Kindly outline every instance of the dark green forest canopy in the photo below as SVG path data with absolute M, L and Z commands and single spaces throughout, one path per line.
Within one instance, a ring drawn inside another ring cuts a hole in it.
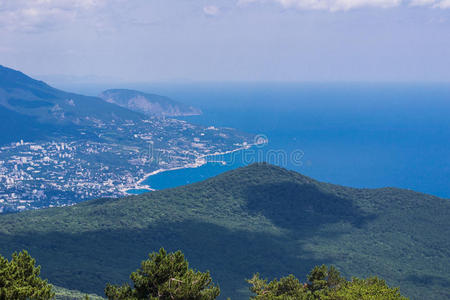
M 210 270 L 213 278 L 220 286 L 223 296 L 235 299 L 249 298 L 248 288 L 244 280 L 259 271 L 263 277 L 278 278 L 291 273 L 301 278 L 315 265 L 334 264 L 346 276 L 368 277 L 374 275 L 384 278 L 390 286 L 401 286 L 401 293 L 414 299 L 444 299 L 450 297 L 450 280 L 449 276 L 450 238 L 448 234 L 450 209 L 450 200 L 394 188 L 372 189 L 356 189 L 318 182 L 300 174 L 267 164 L 253 164 L 192 185 L 118 199 L 100 199 L 69 207 L 47 209 L 0 216 L 0 253 L 7 254 L 25 249 L 43 266 L 42 275 L 58 286 L 101 294 L 107 282 L 119 284 L 127 280 L 128 276 L 149 253 L 163 247 L 169 251 L 182 250 L 192 266 L 201 271 Z

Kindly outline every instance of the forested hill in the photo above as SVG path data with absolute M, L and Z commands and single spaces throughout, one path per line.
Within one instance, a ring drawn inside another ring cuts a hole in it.
M 220 285 L 224 297 L 243 300 L 248 294 L 244 280 L 256 272 L 270 278 L 283 276 L 292 273 L 303 278 L 315 264 L 334 264 L 346 275 L 362 277 L 377 275 L 387 280 L 390 285 L 400 286 L 402 293 L 414 299 L 446 299 L 450 297 L 450 261 L 450 237 L 448 233 L 450 226 L 450 200 L 394 188 L 372 189 L 357 189 L 322 183 L 297 173 L 267 164 L 254 164 L 218 176 L 196 184 L 119 199 L 99 199 L 69 207 L 40 210 L 0 216 L 0 254 L 7 255 L 17 250 L 27 249 L 42 267 L 42 275 L 58 286 L 101 294 L 106 282 L 119 283 L 127 280 L 128 276 L 149 253 L 163 247 L 171 251 L 180 249 L 184 252 L 192 267 L 202 270 L 210 270 L 212 276 Z

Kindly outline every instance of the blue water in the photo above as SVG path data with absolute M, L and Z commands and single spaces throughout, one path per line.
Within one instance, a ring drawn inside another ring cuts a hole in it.
M 147 192 L 149 192 L 149 190 L 145 189 L 132 189 L 125 191 L 129 194 L 133 195 L 137 195 Z
M 147 178 L 143 183 L 148 185 L 153 188 L 158 190 L 168 188 L 184 185 L 201 181 L 238 167 L 244 166 L 249 163 L 245 160 L 248 153 L 254 151 L 253 148 L 247 150 L 243 150 L 223 155 L 211 156 L 207 158 L 207 164 L 196 168 L 190 168 L 168 171 L 156 174 Z
M 260 156 L 258 160 L 265 160 L 302 173 L 322 181 L 357 187 L 375 187 L 396 186 L 450 198 L 450 84 L 352 84 L 346 83 L 324 84 L 272 83 L 210 84 L 162 84 L 127 86 L 147 91 L 163 94 L 184 102 L 200 107 L 205 113 L 201 116 L 187 118 L 190 122 L 206 125 L 234 127 L 240 130 L 266 136 L 270 144 L 254 153 Z M 150 180 L 152 187 L 161 188 L 176 186 L 204 179 L 242 164 L 242 160 L 234 165 L 209 164 L 201 168 L 162 173 Z

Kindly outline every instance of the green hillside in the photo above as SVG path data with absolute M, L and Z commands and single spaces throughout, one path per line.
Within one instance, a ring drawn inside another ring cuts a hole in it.
M 41 81 L 36 80 L 18 71 L 0 65 L 0 130 L 10 134 L 0 136 L 0 144 L 16 141 L 17 137 L 28 140 L 39 140 L 58 137 L 63 134 L 71 136 L 76 134 L 76 128 L 83 126 L 91 126 L 96 123 L 103 122 L 134 120 L 140 120 L 144 118 L 142 114 L 134 112 L 114 104 L 108 103 L 97 97 L 92 97 L 71 93 L 56 89 Z
M 8 257 L 15 250 L 27 249 L 42 267 L 42 276 L 58 286 L 101 295 L 106 282 L 119 283 L 127 280 L 129 275 L 149 253 L 163 247 L 171 251 L 182 249 L 193 268 L 210 271 L 214 280 L 220 284 L 223 296 L 242 299 L 249 294 L 244 279 L 259 271 L 263 277 L 279 277 L 291 273 L 303 278 L 314 265 L 334 264 L 347 276 L 351 275 L 362 277 L 377 275 L 385 279 L 391 286 L 400 286 L 402 293 L 414 299 L 445 299 L 450 297 L 449 259 L 450 255 L 450 204 L 449 200 L 410 191 L 392 188 L 376 189 L 356 189 L 321 183 L 297 173 L 267 164 L 253 164 L 196 184 L 119 199 L 100 199 L 68 207 L 40 210 L 0 216 L 0 253 Z

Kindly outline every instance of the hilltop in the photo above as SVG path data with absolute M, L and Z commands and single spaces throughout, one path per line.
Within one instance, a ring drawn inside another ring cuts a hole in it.
M 401 287 L 402 293 L 414 299 L 444 299 L 450 296 L 448 275 L 450 250 L 450 239 L 448 235 L 450 208 L 449 200 L 410 191 L 393 188 L 373 189 L 356 189 L 320 182 L 295 172 L 267 164 L 253 164 L 201 182 L 181 187 L 118 199 L 101 199 L 85 202 L 69 207 L 38 210 L 0 216 L 0 252 L 5 255 L 26 248 L 43 267 L 42 275 L 56 285 L 101 295 L 106 282 L 119 283 L 127 280 L 128 275 L 148 253 L 163 247 L 171 251 L 179 249 L 185 253 L 192 266 L 200 270 L 209 270 L 220 286 L 224 296 L 240 299 L 248 295 L 244 279 L 260 271 L 264 277 L 279 277 L 292 273 L 302 278 L 312 266 L 324 263 L 336 265 L 345 275 L 362 277 L 377 275 L 387 280 L 390 285 Z
M 108 89 L 98 96 L 107 102 L 116 104 L 118 105 L 143 114 L 151 116 L 189 116 L 201 114 L 201 110 L 174 100 L 164 96 L 146 93 L 134 90 L 124 89 Z

